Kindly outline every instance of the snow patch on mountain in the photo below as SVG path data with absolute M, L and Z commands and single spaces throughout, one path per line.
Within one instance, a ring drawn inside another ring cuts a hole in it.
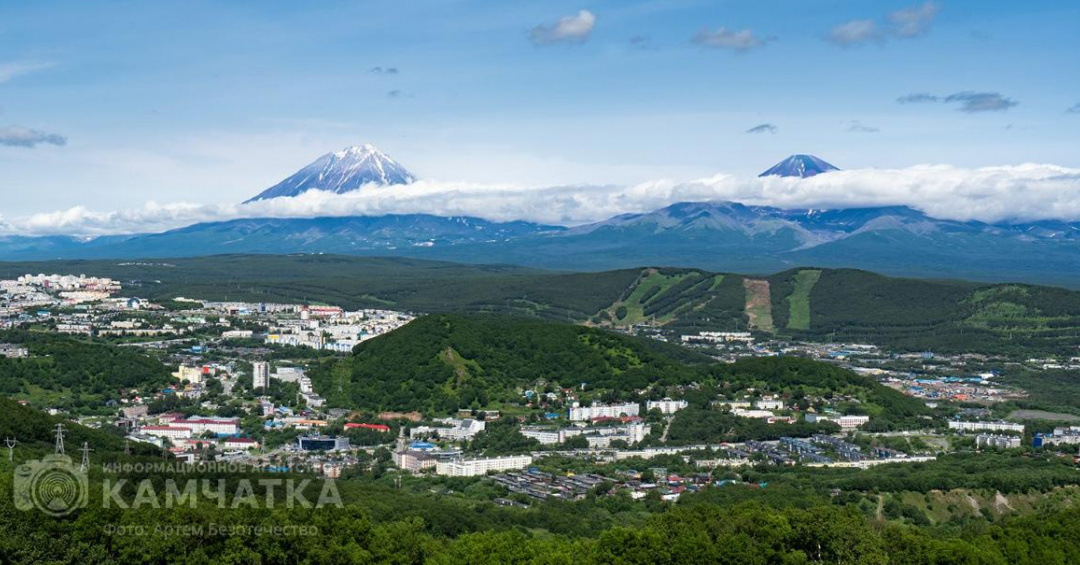
M 367 185 L 382 186 L 411 184 L 416 181 L 416 177 L 401 165 L 371 144 L 348 147 L 340 151 L 326 154 L 276 185 L 245 202 L 245 203 L 275 198 L 296 196 L 311 190 L 320 190 L 341 194 L 358 190 Z

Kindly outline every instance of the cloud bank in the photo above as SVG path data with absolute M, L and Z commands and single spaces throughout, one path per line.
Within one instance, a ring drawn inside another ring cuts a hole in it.
M 923 165 L 901 169 L 861 169 L 832 172 L 805 179 L 776 177 L 745 178 L 724 174 L 688 182 L 657 180 L 634 185 L 529 187 L 422 181 L 403 186 L 369 187 L 342 196 L 316 190 L 299 196 L 244 204 L 201 205 L 189 203 L 159 204 L 151 202 L 141 208 L 107 212 L 92 211 L 83 207 L 0 221 L 0 233 L 32 235 L 64 234 L 89 235 L 156 232 L 200 222 L 262 217 L 277 218 L 424 213 L 448 216 L 474 216 L 496 221 L 524 220 L 550 224 L 575 225 L 606 219 L 617 214 L 645 212 L 683 201 L 730 201 L 787 208 L 838 208 L 903 205 L 917 208 L 936 218 L 989 221 L 1080 220 L 1080 170 L 1039 163 L 970 169 L 944 165 Z
M 589 38 L 596 24 L 596 16 L 588 10 L 581 10 L 576 15 L 563 17 L 551 24 L 542 24 L 533 28 L 529 35 L 532 42 L 538 45 L 549 45 L 559 43 L 583 43 Z
M 944 96 L 939 96 L 927 93 L 914 93 L 898 97 L 897 102 L 901 104 L 914 104 L 943 102 L 948 103 L 959 103 L 959 110 L 968 113 L 974 113 L 994 111 L 1004 111 L 1019 104 L 1019 102 L 998 92 L 985 92 L 963 91 Z
M 66 137 L 57 134 L 16 126 L 10 127 L 0 127 L 0 145 L 14 147 L 33 148 L 41 144 L 49 144 L 57 146 L 64 146 L 67 141 Z

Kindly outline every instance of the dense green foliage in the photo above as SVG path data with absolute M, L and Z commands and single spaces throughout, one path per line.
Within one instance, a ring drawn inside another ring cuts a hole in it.
M 0 393 L 34 399 L 43 395 L 49 397 L 50 406 L 102 407 L 105 400 L 114 399 L 118 389 L 140 389 L 159 390 L 171 381 L 170 372 L 161 362 L 134 349 L 87 341 L 51 333 L 23 331 L 0 332 L 0 342 L 21 344 L 28 348 L 31 357 L 24 359 L 0 358 Z
M 1066 460 L 1005 454 L 953 456 L 928 464 L 882 466 L 867 470 L 758 467 L 741 472 L 743 481 L 769 483 L 765 489 L 734 485 L 684 494 L 676 505 L 651 498 L 635 503 L 624 493 L 575 501 L 537 502 L 529 509 L 499 507 L 483 501 L 500 492 L 492 483 L 474 479 L 443 478 L 436 489 L 427 481 L 407 478 L 403 488 L 395 488 L 378 467 L 337 483 L 345 505 L 309 509 L 225 504 L 200 494 L 195 508 L 143 505 L 137 508 L 103 507 L 103 473 L 91 467 L 88 506 L 63 519 L 14 508 L 11 464 L 0 459 L 0 563 L 546 563 L 898 563 L 1073 563 L 1080 558 L 1080 512 L 1056 506 L 1031 514 L 931 526 L 919 509 L 890 497 L 881 511 L 890 521 L 876 521 L 866 512 L 864 492 L 966 488 L 1015 492 L 1044 491 L 1077 481 L 1076 469 Z M 16 434 L 22 440 L 15 463 L 51 452 L 51 429 L 58 420 L 0 398 L 0 435 Z M 90 441 L 95 462 L 150 461 L 121 455 L 122 439 L 69 423 L 69 443 Z M 160 500 L 164 478 L 225 479 L 225 493 L 232 493 L 239 480 L 266 477 L 255 472 L 190 471 L 182 475 L 135 471 L 112 478 L 150 479 Z M 137 490 L 133 481 L 120 489 L 123 500 L 134 501 Z M 835 487 L 845 492 L 837 497 L 826 493 Z
M 557 273 L 511 266 L 491 265 L 461 265 L 452 263 L 398 258 L 354 257 L 330 255 L 247 255 L 239 256 L 217 256 L 159 261 L 120 262 L 107 260 L 77 261 L 71 260 L 29 263 L 0 263 L 0 277 L 14 277 L 30 272 L 60 272 L 112 277 L 124 283 L 124 294 L 157 300 L 182 297 L 210 300 L 242 300 L 258 302 L 323 302 L 349 308 L 390 308 L 428 312 L 488 311 L 523 314 L 562 320 L 583 320 L 607 305 L 639 275 L 637 270 L 609 271 L 601 273 Z
M 587 382 L 588 388 L 624 392 L 647 387 L 651 383 L 689 382 L 696 374 L 684 363 L 709 360 L 681 348 L 649 340 L 642 340 L 582 326 L 511 317 L 475 315 L 433 315 L 420 318 L 394 332 L 359 344 L 350 358 L 326 363 L 309 372 L 317 390 L 333 403 L 355 409 L 386 410 L 420 410 L 446 414 L 459 408 L 482 407 L 499 402 L 518 402 L 522 391 L 541 381 L 571 388 Z
M 603 400 L 639 398 L 633 392 L 655 386 L 657 394 L 668 387 L 696 383 L 685 395 L 696 409 L 675 418 L 671 439 L 684 442 L 777 438 L 783 435 L 805 435 L 824 430 L 819 426 L 768 424 L 719 413 L 704 414 L 711 402 L 727 394 L 753 389 L 760 394 L 782 395 L 790 404 L 821 407 L 825 399 L 849 413 L 870 414 L 876 430 L 923 426 L 931 411 L 920 401 L 834 365 L 791 357 L 745 359 L 733 364 L 720 364 L 676 346 L 574 325 L 510 317 L 475 315 L 436 315 L 422 317 L 396 331 L 361 344 L 349 358 L 325 362 L 309 372 L 317 390 L 337 406 L 367 410 L 419 410 L 431 413 L 450 413 L 462 408 L 497 407 L 522 403 L 521 391 L 546 385 L 573 388 L 585 383 L 586 390 L 600 392 Z
M 668 442 L 675 445 L 684 444 L 731 442 L 740 442 L 748 440 L 775 440 L 785 436 L 798 437 L 806 437 L 819 433 L 835 433 L 839 428 L 831 423 L 810 424 L 802 421 L 790 424 L 768 424 L 765 420 L 757 418 L 742 418 L 723 411 L 688 408 L 676 413 L 668 435 Z
M 790 394 L 794 400 L 804 396 L 818 396 L 836 400 L 844 404 L 843 398 L 854 398 L 858 403 L 845 406 L 845 412 L 867 414 L 875 419 L 886 418 L 896 422 L 909 422 L 932 413 L 922 401 L 882 385 L 876 381 L 830 364 L 792 357 L 759 357 L 744 359 L 730 365 L 716 365 L 712 370 L 714 377 L 728 388 L 739 389 L 753 388 L 761 393 Z
M 875 524 L 857 510 L 820 499 L 809 505 L 768 505 L 761 502 L 717 503 L 729 492 L 751 493 L 748 488 L 717 489 L 670 507 L 653 506 L 655 512 L 643 522 L 612 526 L 586 535 L 540 533 L 534 527 L 546 522 L 578 523 L 576 514 L 597 503 L 553 504 L 544 511 L 518 511 L 489 508 L 485 512 L 518 517 L 484 530 L 472 529 L 477 517 L 467 514 L 459 517 L 455 534 L 440 533 L 432 527 L 449 517 L 428 506 L 432 520 L 416 517 L 383 522 L 361 506 L 309 509 L 232 509 L 203 504 L 194 509 L 166 510 L 146 507 L 129 510 L 90 507 L 69 518 L 53 519 L 38 513 L 15 511 L 8 495 L 0 499 L 0 560 L 9 563 L 313 563 L 485 563 L 642 564 L 721 563 L 740 564 L 803 563 L 915 564 L 920 563 L 1065 564 L 1080 561 L 1080 510 L 1064 510 L 990 523 L 980 522 L 951 533 L 896 523 Z M 243 533 L 255 527 L 277 527 L 291 533 L 254 535 Z M 9 495 L 11 478 L 6 474 L 0 478 L 0 494 Z M 317 535 L 301 535 L 300 527 L 313 528 Z M 614 498 L 612 509 L 631 503 Z M 398 495 L 408 507 L 411 495 Z M 513 525 L 527 521 L 533 529 Z M 796 496 L 802 503 L 813 500 Z
M 1080 473 L 1071 460 L 1045 454 L 1023 455 L 985 452 L 941 455 L 937 460 L 929 462 L 885 465 L 876 466 L 866 470 L 841 468 L 810 468 L 778 470 L 774 468 L 758 467 L 750 476 L 753 480 L 779 481 L 807 490 L 822 492 L 835 488 L 847 491 L 876 492 L 901 492 L 905 491 L 925 493 L 933 490 L 968 489 L 985 489 L 1005 493 L 1046 492 L 1055 487 L 1080 484 Z
M 56 424 L 62 423 L 65 430 L 65 441 L 68 452 L 77 455 L 76 449 L 88 442 L 99 455 L 114 454 L 124 452 L 125 444 L 122 431 L 114 428 L 97 430 L 78 425 L 58 417 L 54 417 L 0 395 L 0 439 L 14 438 L 17 442 L 16 447 L 19 453 L 31 452 L 36 456 L 54 452 Z M 157 454 L 157 448 L 144 444 L 134 444 L 129 447 L 136 454 Z M 2 457 L 6 460 L 8 454 L 5 449 Z

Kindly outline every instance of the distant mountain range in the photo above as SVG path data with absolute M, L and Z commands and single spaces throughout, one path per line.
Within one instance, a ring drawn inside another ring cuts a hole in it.
M 592 224 L 570 227 L 520 222 L 495 222 L 469 217 L 444 217 L 421 214 L 293 219 L 248 219 L 198 224 L 157 234 L 110 236 L 91 239 L 70 237 L 0 237 L 0 260 L 178 257 L 234 253 L 331 253 L 370 256 L 403 256 L 473 263 L 500 263 L 568 270 L 598 270 L 654 265 L 702 268 L 720 271 L 773 272 L 797 266 L 856 267 L 894 275 L 982 280 L 1038 282 L 1080 287 L 1080 223 L 1046 221 L 1020 224 L 993 224 L 935 219 L 906 206 L 831 210 L 787 210 L 725 202 L 686 202 L 642 214 L 625 214 Z
M 726 202 L 684 202 L 643 214 L 625 214 L 592 224 L 570 227 L 521 221 L 497 222 L 471 217 L 444 217 L 421 214 L 287 219 L 257 218 L 198 224 L 161 233 L 97 237 L 0 237 L 0 260 L 181 257 L 244 253 L 265 254 L 324 253 L 375 256 L 402 256 L 472 263 L 498 263 L 566 270 L 601 270 L 656 265 L 745 272 L 774 272 L 800 266 L 864 268 L 892 275 L 1051 283 L 1080 287 L 1080 223 L 1050 221 L 1014 224 L 993 224 L 935 219 L 907 206 L 825 210 L 788 210 Z M 406 169 L 372 146 L 364 145 L 325 155 L 286 180 L 256 196 L 253 200 L 299 195 L 312 189 L 342 193 L 370 186 L 403 184 L 416 180 Z M 811 155 L 793 155 L 762 174 L 805 178 L 839 169 Z
M 297 196 L 311 190 L 322 190 L 340 194 L 357 190 L 367 185 L 386 186 L 412 183 L 417 179 L 408 170 L 372 145 L 366 144 L 346 148 L 340 151 L 326 154 L 276 185 L 251 198 L 247 202 L 283 197 Z

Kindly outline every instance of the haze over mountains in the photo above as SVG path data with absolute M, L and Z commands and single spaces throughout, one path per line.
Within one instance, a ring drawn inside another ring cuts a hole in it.
M 821 210 L 749 206 L 733 202 L 681 202 L 645 213 L 618 215 L 602 221 L 571 227 L 523 221 L 496 222 L 476 217 L 421 214 L 300 218 L 249 218 L 197 224 L 160 233 L 83 238 L 64 236 L 30 237 L 0 236 L 0 260 L 178 257 L 236 253 L 327 253 L 361 255 L 395 255 L 476 263 L 501 263 L 569 270 L 599 270 L 657 265 L 700 268 L 720 271 L 773 272 L 797 266 L 856 267 L 896 275 L 945 277 L 1000 281 L 1019 280 L 1077 286 L 1080 273 L 1080 223 L 1049 221 L 1018 223 L 990 223 L 935 219 L 916 209 L 900 206 Z M 317 189 L 336 193 L 388 189 L 416 181 L 404 167 L 369 144 L 328 154 L 251 200 L 292 197 Z M 813 155 L 793 155 L 761 174 L 805 178 L 840 170 Z

